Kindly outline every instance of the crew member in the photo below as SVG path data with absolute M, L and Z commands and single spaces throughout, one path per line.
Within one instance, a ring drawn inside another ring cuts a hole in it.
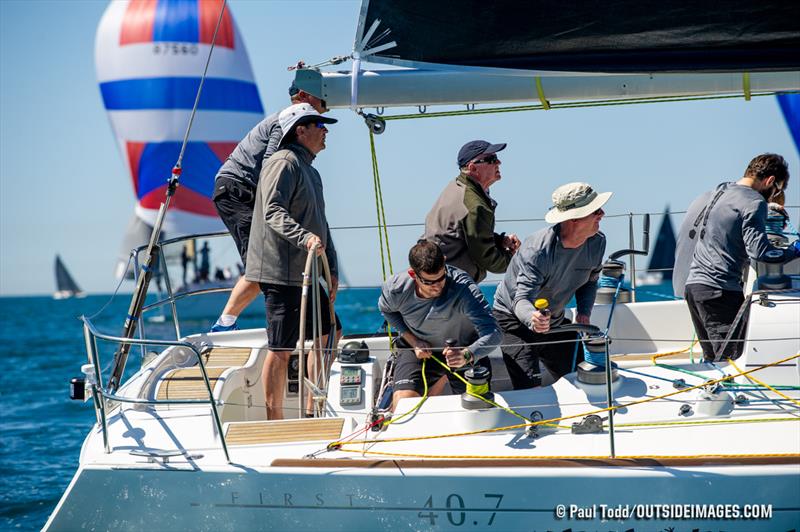
M 265 161 L 277 151 L 282 135 L 278 111 L 268 116 L 253 128 L 236 147 L 217 173 L 213 198 L 217 211 L 235 242 L 243 264 L 246 265 L 248 243 L 253 214 L 255 196 L 260 174 Z M 241 313 L 261 292 L 258 284 L 249 281 L 242 275 L 236 283 L 220 316 L 210 332 L 237 330 L 236 320 Z M 291 104 L 308 103 L 320 114 L 327 112 L 326 102 L 321 97 L 298 89 L 293 82 L 289 90 Z
M 576 182 L 557 187 L 552 196 L 554 207 L 547 212 L 545 220 L 554 225 L 536 232 L 525 240 L 519 252 L 514 256 L 502 282 L 496 291 L 494 303 L 494 314 L 503 332 L 503 356 L 513 387 L 519 389 L 550 385 L 564 375 L 574 370 L 575 365 L 583 359 L 583 353 L 578 344 L 576 332 L 568 332 L 545 334 L 551 329 L 570 322 L 564 315 L 564 309 L 574 295 L 577 303 L 576 323 L 589 324 L 606 243 L 605 237 L 599 230 L 600 221 L 604 215 L 603 206 L 611 196 L 611 192 L 597 193 L 589 184 Z M 533 303 L 538 299 L 547 299 L 548 308 L 537 309 Z
M 332 279 L 328 298 L 317 279 L 311 280 L 320 292 L 322 326 L 323 332 L 330 329 L 329 303 L 335 299 L 337 288 L 337 257 L 326 217 L 322 183 L 319 172 L 311 165 L 317 154 L 325 148 L 327 125 L 338 121 L 323 116 L 307 103 L 291 105 L 280 113 L 279 121 L 283 134 L 279 150 L 265 164 L 257 187 L 245 276 L 247 280 L 258 284 L 265 296 L 267 322 L 268 350 L 262 376 L 265 387 L 268 419 L 281 419 L 289 355 L 296 347 L 299 337 L 299 321 L 303 274 L 308 253 L 316 247 L 318 255 L 326 254 Z M 307 331 L 312 329 L 312 314 L 309 310 L 306 316 Z M 325 345 L 328 339 L 325 335 L 320 342 Z M 310 365 L 310 374 L 315 369 Z
M 735 359 L 741 356 L 748 315 L 747 309 L 740 310 L 744 301 L 742 274 L 748 259 L 763 260 L 768 252 L 776 250 L 769 241 L 766 231 L 767 204 L 786 188 L 789 178 L 788 165 L 782 156 L 766 152 L 751 160 L 742 178 L 723 189 L 718 188 L 711 199 L 699 223 L 693 229 L 696 243 L 684 293 L 695 329 L 707 362 L 728 358 Z M 798 242 L 784 252 L 786 260 L 798 256 Z
M 392 277 L 383 284 L 379 307 L 387 321 L 400 336 L 396 343 L 399 353 L 394 378 L 393 411 L 400 399 L 421 396 L 424 390 L 422 361 L 427 359 L 424 370 L 429 396 L 440 393 L 440 387 L 430 389 L 446 373 L 453 393 L 463 393 L 465 384 L 451 373 L 469 365 L 479 364 L 492 370 L 487 356 L 500 341 L 500 333 L 487 302 L 478 287 L 466 273 L 445 263 L 444 255 L 438 245 L 423 239 L 409 251 L 409 269 Z M 431 357 L 447 364 L 451 371 L 447 370 Z M 446 346 L 448 338 L 456 341 L 454 346 Z
M 423 238 L 437 243 L 443 250 L 447 263 L 465 271 L 478 283 L 486 277 L 486 272 L 505 273 L 511 258 L 521 244 L 519 238 L 513 234 L 508 235 L 495 233 L 495 211 L 497 204 L 489 195 L 489 187 L 501 179 L 500 160 L 496 154 L 506 148 L 506 143 L 492 144 L 481 139 L 466 143 L 460 150 L 456 159 L 461 173 L 446 186 L 427 216 Z

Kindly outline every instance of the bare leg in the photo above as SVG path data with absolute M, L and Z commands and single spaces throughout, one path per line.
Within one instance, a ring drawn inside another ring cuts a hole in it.
M 288 351 L 274 351 L 268 350 L 262 373 L 262 378 L 265 388 L 265 396 L 267 411 L 267 419 L 272 420 L 283 419 L 283 401 L 285 393 L 288 362 L 290 354 Z
M 422 397 L 416 391 L 412 390 L 398 390 L 393 393 L 392 406 L 391 410 L 394 412 L 398 404 L 401 399 L 407 398 Z
M 246 280 L 244 276 L 241 276 L 234 286 L 222 314 L 230 314 L 238 317 L 246 307 L 262 293 L 258 283 Z

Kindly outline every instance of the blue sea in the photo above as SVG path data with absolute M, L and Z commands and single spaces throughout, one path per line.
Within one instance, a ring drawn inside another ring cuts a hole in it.
M 43 526 L 69 483 L 77 467 L 81 445 L 95 418 L 91 404 L 69 400 L 69 380 L 80 374 L 80 368 L 87 360 L 79 316 L 100 313 L 93 321 L 102 332 L 119 336 L 130 301 L 130 295 L 98 296 L 57 301 L 49 297 L 0 297 L 0 358 L 3 364 L 0 373 L 0 432 L 2 439 L 0 450 L 0 530 L 38 530 Z M 345 334 L 378 331 L 383 321 L 377 309 L 378 288 L 341 289 L 335 306 L 345 328 Z M 174 340 L 174 329 L 170 323 L 146 323 L 147 336 Z M 216 316 L 207 319 L 183 323 L 182 334 L 190 334 L 208 330 Z M 649 293 L 640 290 L 640 299 L 664 299 L 668 286 L 648 287 Z M 263 316 L 241 317 L 242 327 L 264 327 Z M 105 366 L 112 359 L 113 345 L 102 351 L 102 361 Z M 139 367 L 133 353 L 127 368 L 133 372 Z M 483 288 L 491 300 L 495 286 L 487 286 Z

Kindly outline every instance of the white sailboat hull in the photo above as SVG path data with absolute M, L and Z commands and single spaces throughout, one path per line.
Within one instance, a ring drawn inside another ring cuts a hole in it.
M 416 469 L 395 467 L 370 469 L 322 468 L 272 468 L 263 471 L 233 466 L 204 472 L 178 464 L 171 470 L 104 468 L 82 467 L 45 530 L 105 529 L 130 530 L 390 530 L 466 529 L 503 531 L 571 528 L 601 530 L 628 528 L 648 530 L 669 523 L 685 530 L 696 528 L 735 530 L 789 530 L 799 522 L 797 466 L 740 466 L 709 468 L 647 468 L 587 467 L 567 468 L 493 467 Z M 655 514 L 677 516 L 670 519 L 655 519 Z M 745 513 L 763 518 L 744 519 Z M 765 486 L 754 491 L 752 485 Z

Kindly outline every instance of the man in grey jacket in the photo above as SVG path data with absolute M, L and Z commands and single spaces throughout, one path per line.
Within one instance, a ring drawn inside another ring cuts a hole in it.
M 425 231 L 423 238 L 437 243 L 445 254 L 447 263 L 463 270 L 477 282 L 481 282 L 488 272 L 501 273 L 505 272 L 511 258 L 521 244 L 515 234 L 495 233 L 495 211 L 497 204 L 489 195 L 489 187 L 501 179 L 500 160 L 496 154 L 506 148 L 506 143 L 492 144 L 484 140 L 476 140 L 464 144 L 458 154 L 457 161 L 460 171 L 459 175 L 447 185 L 426 217 Z
M 599 224 L 604 214 L 602 207 L 611 196 L 611 192 L 597 193 L 587 183 L 569 183 L 556 189 L 552 196 L 554 206 L 545 216 L 546 221 L 555 225 L 539 231 L 526 239 L 518 253 L 514 256 L 503 280 L 495 293 L 494 314 L 503 332 L 503 356 L 513 387 L 519 389 L 550 385 L 564 375 L 574 370 L 575 365 L 584 359 L 575 332 L 547 333 L 552 328 L 570 321 L 564 316 L 564 308 L 574 295 L 577 303 L 576 323 L 589 324 L 606 243 L 604 235 L 599 230 Z M 534 304 L 537 299 L 547 299 L 548 308 L 537 309 Z
M 256 190 L 263 165 L 278 149 L 282 136 L 282 132 L 279 120 L 279 111 L 270 115 L 256 125 L 236 147 L 218 172 L 215 181 L 215 190 L 212 198 L 219 215 L 235 242 L 243 264 L 246 265 L 248 243 L 253 214 Z M 248 281 L 243 275 L 237 282 L 219 318 L 210 331 L 217 332 L 237 330 L 236 321 L 241 312 L 253 301 L 260 292 L 259 284 Z M 300 90 L 292 83 L 289 92 L 292 104 L 308 103 L 320 114 L 327 111 L 326 102 L 318 96 Z
M 258 283 L 265 296 L 269 348 L 262 375 L 265 387 L 268 419 L 281 419 L 289 355 L 295 349 L 299 336 L 299 319 L 303 273 L 308 253 L 316 248 L 317 255 L 326 255 L 331 270 L 332 284 L 327 298 L 317 279 L 313 280 L 321 294 L 322 331 L 330 330 L 329 303 L 335 299 L 338 282 L 337 258 L 326 217 L 321 177 L 311 164 L 318 153 L 324 149 L 327 131 L 326 124 L 337 123 L 335 119 L 323 117 L 308 103 L 292 105 L 280 113 L 279 120 L 283 134 L 280 149 L 265 164 L 257 187 L 245 276 L 248 281 Z M 307 314 L 307 330 L 311 329 L 311 310 Z M 322 338 L 323 346 L 328 338 Z
M 392 328 L 401 336 L 396 342 L 399 352 L 394 378 L 393 411 L 400 399 L 421 396 L 424 390 L 423 375 L 423 360 L 427 360 L 424 366 L 424 374 L 429 387 L 429 396 L 442 392 L 440 387 L 431 388 L 443 375 L 447 375 L 453 392 L 458 393 L 465 391 L 465 385 L 431 357 L 445 363 L 454 371 L 468 365 L 479 364 L 491 370 L 488 354 L 499 343 L 500 333 L 487 302 L 477 286 L 465 272 L 445 264 L 444 255 L 436 244 L 423 240 L 411 248 L 409 255 L 410 268 L 406 272 L 398 273 L 384 283 L 379 301 L 379 308 Z M 455 340 L 455 346 L 445 346 L 448 339 Z
M 789 178 L 788 165 L 781 155 L 766 153 L 751 160 L 742 178 L 724 188 L 717 188 L 694 231 L 695 246 L 684 294 L 706 362 L 729 358 L 735 359 L 742 355 L 748 314 L 745 310 L 736 320 L 744 300 L 742 274 L 748 259 L 763 260 L 767 253 L 779 250 L 770 244 L 766 231 L 767 202 L 786 188 Z M 797 256 L 797 246 L 781 251 L 787 261 Z M 730 333 L 731 337 L 726 346 L 725 341 Z

